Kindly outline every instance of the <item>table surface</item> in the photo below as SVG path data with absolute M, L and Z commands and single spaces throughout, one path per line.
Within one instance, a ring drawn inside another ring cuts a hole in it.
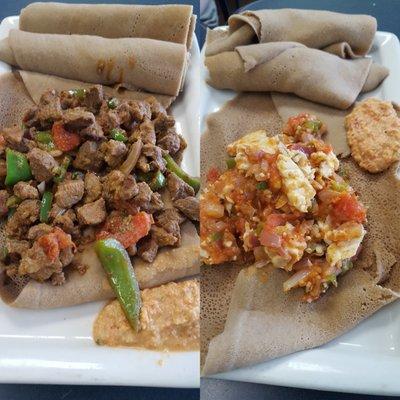
M 285 400 L 289 399 L 304 400 L 377 400 L 392 399 L 392 397 L 358 395 L 343 393 L 338 393 L 282 387 L 239 382 L 226 381 L 214 379 L 202 379 L 201 386 L 201 400 L 218 400 L 222 399 L 237 400 L 249 399 L 256 400 Z M 399 22 L 400 8 L 400 0 L 345 0 L 258 0 L 240 9 L 240 11 L 249 10 L 257 10 L 267 8 L 288 8 L 319 9 L 356 14 L 369 14 L 375 16 L 378 21 L 378 29 L 382 31 L 386 31 L 394 33 L 400 38 L 400 26 Z
M 129 399 L 142 400 L 173 400 L 177 399 L 194 400 L 199 399 L 199 389 L 175 389 L 134 387 L 88 386 L 46 385 L 26 385 L 0 384 L 0 400 L 25 400 L 29 399 L 36 400 L 121 400 Z M 199 15 L 199 0 L 193 0 L 99 0 L 58 0 L 67 3 L 120 3 L 130 4 L 134 3 L 147 4 L 165 4 L 169 3 L 180 4 L 192 4 L 194 7 L 194 13 Z M 14 15 L 18 15 L 21 9 L 33 1 L 31 0 L 0 0 L 0 20 L 8 16 Z M 197 28 L 196 35 L 200 33 Z

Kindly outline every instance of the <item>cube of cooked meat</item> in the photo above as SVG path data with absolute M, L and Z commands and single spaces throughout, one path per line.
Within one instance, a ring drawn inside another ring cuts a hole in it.
M 54 272 L 51 277 L 51 284 L 54 286 L 60 286 L 64 284 L 66 280 L 64 272 Z
M 139 182 L 137 185 L 138 189 L 138 193 L 136 195 L 134 199 L 137 206 L 143 209 L 148 207 L 149 204 L 151 200 L 152 191 L 148 184 L 145 182 Z
M 87 172 L 84 179 L 85 193 L 84 202 L 86 203 L 90 203 L 95 201 L 101 196 L 102 192 L 102 184 L 99 177 L 96 174 L 91 172 Z
M 74 223 L 76 222 L 77 218 L 75 213 L 73 209 L 68 209 L 63 213 L 58 215 L 54 218 L 53 223 L 54 225 L 59 227 L 65 232 L 72 235 L 75 235 L 77 230 L 79 230 L 79 229 Z
M 199 199 L 195 197 L 191 196 L 188 196 L 188 197 L 181 199 L 176 200 L 173 204 L 179 210 L 190 219 L 195 221 L 199 221 Z
M 8 208 L 6 204 L 9 197 L 9 195 L 7 191 L 5 190 L 0 190 L 0 217 L 2 217 L 6 216 L 8 212 Z
M 15 125 L 8 128 L 3 128 L 1 131 L 6 143 L 6 146 L 21 152 L 25 152 L 29 150 L 29 146 L 27 145 L 27 141 L 24 137 L 24 130 L 21 126 Z
M 154 125 L 157 136 L 160 134 L 166 133 L 169 129 L 174 127 L 175 125 L 175 121 L 173 117 L 167 114 L 159 114 L 154 121 Z
M 105 220 L 107 214 L 106 212 L 105 201 L 102 197 L 94 202 L 86 204 L 82 206 L 77 209 L 77 216 L 78 220 L 81 225 L 97 225 L 101 223 Z
M 151 119 L 155 119 L 156 118 L 161 114 L 167 114 L 166 110 L 163 106 L 155 97 L 151 96 L 147 98 L 146 97 L 146 102 L 150 105 L 151 115 Z
M 6 232 L 7 236 L 11 237 L 22 238 L 26 233 L 31 225 L 35 223 L 39 218 L 40 201 L 28 199 L 21 202 L 12 216 L 8 220 L 6 226 Z
M 62 121 L 66 130 L 70 131 L 79 132 L 83 129 L 86 128 L 95 123 L 95 118 L 94 114 L 88 111 L 81 107 L 75 107 L 77 108 L 72 108 L 65 110 L 63 116 Z
M 106 142 L 103 142 L 100 147 L 100 151 L 104 154 L 104 159 L 108 165 L 112 168 L 116 167 L 122 163 L 128 151 L 126 145 L 122 142 L 115 140 L 110 140 Z
M 160 147 L 152 145 L 153 144 L 144 144 L 142 148 L 142 155 L 144 155 L 147 159 L 149 163 L 150 167 L 151 170 L 156 171 L 158 170 L 163 171 L 165 170 L 165 161 L 162 156 L 162 151 Z
M 194 189 L 180 178 L 174 173 L 168 173 L 167 178 L 167 188 L 170 194 L 173 201 L 191 196 L 192 198 L 195 194 Z
M 149 119 L 145 117 L 145 120 L 138 126 L 130 137 L 130 141 L 134 141 L 140 138 L 144 144 L 150 143 L 151 144 L 155 145 L 156 143 L 156 136 L 153 122 Z
M 22 121 L 26 127 L 30 128 L 31 127 L 35 126 L 39 126 L 40 124 L 36 116 L 38 108 L 39 107 L 36 106 L 29 108 L 27 112 L 24 115 Z
M 107 134 L 113 129 L 119 127 L 121 123 L 120 117 L 116 109 L 110 109 L 108 106 L 106 101 L 103 101 L 98 115 L 96 117 L 96 121 L 101 127 L 104 133 Z
M 98 112 L 101 106 L 103 99 L 104 99 L 103 88 L 101 85 L 95 85 L 88 90 L 83 101 L 84 106 L 90 110 L 91 112 L 96 113 Z
M 156 241 L 156 240 L 151 237 L 150 238 L 146 238 L 142 240 L 138 246 L 137 253 L 143 260 L 150 263 L 154 261 L 157 255 L 158 249 L 158 245 Z
M 67 180 L 62 182 L 58 184 L 56 192 L 54 197 L 57 205 L 62 208 L 69 208 L 80 201 L 84 194 L 84 184 L 83 180 L 77 179 L 75 180 Z
M 169 208 L 159 213 L 155 218 L 156 225 L 164 229 L 168 233 L 172 235 L 176 240 L 174 244 L 179 244 L 181 238 L 180 229 L 180 225 L 185 219 L 175 208 Z M 157 231 L 158 236 L 157 240 L 163 243 L 162 240 L 167 240 L 167 238 L 160 236 L 164 233 L 161 231 Z
M 21 181 L 14 185 L 13 189 L 15 196 L 23 200 L 28 199 L 37 199 L 39 198 L 39 194 L 38 189 L 27 182 L 26 182 Z
M 43 125 L 48 125 L 48 120 L 54 121 L 58 120 L 62 118 L 62 110 L 61 105 L 60 98 L 58 94 L 55 90 L 49 90 L 44 92 L 40 99 L 36 113 L 36 118 L 40 120 Z
M 73 166 L 78 169 L 86 171 L 98 171 L 102 168 L 103 162 L 103 154 L 99 150 L 99 146 L 97 142 L 91 141 L 86 141 L 81 145 L 79 149 L 76 157 L 73 162 Z
M 145 117 L 151 119 L 151 111 L 150 106 L 147 102 L 136 100 L 130 101 L 125 101 L 118 105 L 115 111 L 117 112 L 121 125 L 128 127 L 132 125 L 132 123 L 139 123 L 143 121 Z
M 177 153 L 180 149 L 181 143 L 180 137 L 176 132 L 174 129 L 170 129 L 167 133 L 161 136 L 157 141 L 157 146 L 169 152 L 169 154 L 173 155 Z
M 176 245 L 179 241 L 180 236 L 176 233 L 174 234 L 167 232 L 164 228 L 154 225 L 151 228 L 152 237 L 156 242 L 159 247 Z M 179 232 L 180 234 L 180 229 Z
M 45 151 L 38 148 L 33 148 L 28 154 L 27 156 L 30 166 L 32 173 L 36 180 L 40 182 L 45 181 L 49 181 L 53 178 L 55 169 L 58 167 L 58 163 L 50 154 Z
M 131 175 L 127 175 L 127 176 L 118 170 L 113 170 L 108 174 L 104 177 L 103 184 L 103 196 L 110 206 L 116 205 L 120 201 L 125 201 L 131 199 L 139 193 L 139 184 L 136 183 L 135 178 Z
M 44 223 L 40 223 L 40 224 L 35 225 L 30 228 L 27 235 L 28 239 L 33 240 L 35 240 L 40 237 L 53 231 L 53 227 L 49 225 Z
M 62 249 L 60 250 L 59 259 L 61 263 L 62 266 L 64 267 L 68 265 L 73 261 L 74 257 L 74 250 L 72 247 L 68 247 L 64 249 Z
M 104 138 L 104 133 L 102 128 L 96 121 L 95 123 L 79 131 L 80 135 L 84 136 L 90 139 L 92 139 L 98 141 Z
M 7 251 L 9 255 L 17 255 L 22 256 L 24 252 L 28 250 L 30 248 L 30 244 L 29 241 L 25 240 L 11 239 L 8 238 L 6 241 L 6 245 Z

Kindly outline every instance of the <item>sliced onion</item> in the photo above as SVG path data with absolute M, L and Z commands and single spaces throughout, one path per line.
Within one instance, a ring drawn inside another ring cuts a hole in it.
M 37 186 L 37 188 L 41 195 L 44 193 L 45 189 L 45 181 L 40 182 Z
M 312 270 L 308 269 L 304 269 L 297 272 L 284 282 L 283 286 L 283 290 L 286 292 L 297 286 L 301 281 L 308 277 Z

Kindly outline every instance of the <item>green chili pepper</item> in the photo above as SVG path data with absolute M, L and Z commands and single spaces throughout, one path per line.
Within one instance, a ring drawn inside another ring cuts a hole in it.
M 341 183 L 334 181 L 332 181 L 331 184 L 331 188 L 336 191 L 341 192 L 347 191 L 348 185 L 347 183 Z
M 110 132 L 110 135 L 112 139 L 122 142 L 126 142 L 128 139 L 125 134 L 122 130 L 117 128 L 113 128 Z
M 16 208 L 10 208 L 8 212 L 7 217 L 8 219 L 12 217 L 16 210 Z
M 162 172 L 160 171 L 158 171 L 152 178 L 149 183 L 150 188 L 154 191 L 156 191 L 164 187 L 166 183 L 166 179 Z
M 322 125 L 321 121 L 317 121 L 319 120 L 315 121 L 308 121 L 304 122 L 303 126 L 308 129 L 311 129 L 315 134 L 320 129 Z
M 213 242 L 217 241 L 222 239 L 222 233 L 220 232 L 214 232 L 214 233 L 210 235 L 210 240 Z
M 66 173 L 71 161 L 71 157 L 67 156 L 65 156 L 63 160 L 61 165 L 56 170 L 54 178 L 53 177 L 54 182 L 59 183 L 63 181 L 65 177 Z
M 266 190 L 268 186 L 267 183 L 268 182 L 263 181 L 261 182 L 259 182 L 256 184 L 256 188 L 259 190 Z
M 14 208 L 18 206 L 21 202 L 22 200 L 18 197 L 14 195 L 13 195 L 9 197 L 6 202 L 6 207 L 9 208 Z
M 40 143 L 44 144 L 48 144 L 53 143 L 53 138 L 51 132 L 52 131 L 38 131 L 35 135 L 35 140 Z
M 40 222 L 44 223 L 48 222 L 49 218 L 50 211 L 52 206 L 53 194 L 51 191 L 45 191 L 43 194 L 41 202 L 40 211 L 40 215 L 39 213 L 40 218 Z
M 26 181 L 31 179 L 32 177 L 31 169 L 29 165 L 28 161 L 25 155 L 12 149 L 6 148 L 6 166 L 7 172 L 5 182 L 6 185 L 13 185 L 20 181 Z
M 87 93 L 86 89 L 78 88 L 79 89 L 74 89 L 69 91 L 69 95 L 70 94 L 77 98 L 82 100 L 83 99 L 86 97 L 86 93 Z
M 108 108 L 113 109 L 114 109 L 118 106 L 119 102 L 117 98 L 111 98 L 111 99 L 107 101 L 107 104 Z
M 332 274 L 328 276 L 327 275 L 326 280 L 327 282 L 333 284 L 333 286 L 337 287 L 337 276 L 334 274 Z
M 197 178 L 189 176 L 186 172 L 181 169 L 181 168 L 168 153 L 167 153 L 163 155 L 163 157 L 166 162 L 166 168 L 170 171 L 174 173 L 180 178 L 191 186 L 195 191 L 197 193 L 200 188 L 200 180 Z
M 228 169 L 232 169 L 235 168 L 236 164 L 235 158 L 231 157 L 226 160 L 226 164 Z
M 141 300 L 139 286 L 135 276 L 132 264 L 128 254 L 120 242 L 114 239 L 99 240 L 95 244 L 95 250 L 100 261 L 108 277 L 110 284 L 118 298 L 126 316 L 130 324 L 136 332 L 139 330 L 139 321 L 141 305 Z

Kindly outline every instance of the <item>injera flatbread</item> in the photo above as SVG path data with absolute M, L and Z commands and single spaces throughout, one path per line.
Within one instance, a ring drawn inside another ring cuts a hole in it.
M 302 290 L 296 290 L 288 294 L 282 292 L 282 282 L 288 278 L 283 271 L 275 270 L 266 278 L 265 271 L 242 270 L 234 284 L 240 266 L 203 266 L 201 273 L 202 308 L 201 313 L 201 340 L 203 376 L 260 362 L 304 349 L 321 345 L 342 334 L 379 309 L 397 298 L 400 285 L 400 247 L 398 242 L 400 222 L 398 212 L 400 205 L 399 191 L 400 183 L 396 176 L 397 166 L 384 173 L 371 175 L 361 171 L 351 159 L 341 161 L 349 175 L 351 183 L 368 209 L 367 233 L 360 256 L 353 269 L 340 279 L 338 288 L 332 288 L 318 301 L 311 304 L 299 302 Z M 202 139 L 202 172 L 214 165 L 216 160 L 221 160 L 218 167 L 223 167 L 226 144 L 255 129 L 265 129 L 271 133 L 276 133 L 279 116 L 274 110 L 269 95 L 256 95 L 246 94 L 238 96 L 208 118 L 207 131 Z M 263 111 L 258 120 L 256 111 L 250 112 L 258 107 Z M 226 303 L 232 298 L 228 315 Z
M 18 70 L 18 73 L 22 79 L 26 89 L 36 104 L 38 104 L 42 93 L 49 89 L 55 89 L 58 91 L 70 90 L 80 88 L 89 89 L 94 84 L 57 77 L 52 75 L 48 75 L 35 72 Z M 169 107 L 175 99 L 175 97 L 150 93 L 141 91 L 134 91 L 125 89 L 122 87 L 117 87 L 103 86 L 104 93 L 108 96 L 117 98 L 121 100 L 144 100 L 152 96 L 156 98 L 165 108 L 169 108 Z
M 129 89 L 142 90 L 172 96 L 177 96 L 183 84 L 187 66 L 187 53 L 185 45 L 152 39 L 140 38 L 124 38 L 110 39 L 97 36 L 81 35 L 66 35 L 33 33 L 12 29 L 8 37 L 0 41 L 0 60 L 24 70 L 59 76 L 64 78 L 108 85 L 121 84 Z
M 110 38 L 132 37 L 145 38 L 167 41 L 183 44 L 190 47 L 194 24 L 191 5 L 184 5 L 172 4 L 168 5 L 108 4 L 68 4 L 52 2 L 35 2 L 22 9 L 19 22 L 21 30 L 38 33 L 73 34 L 100 36 Z
M 386 68 L 372 63 L 371 58 L 360 58 L 348 60 L 320 50 L 308 48 L 292 42 L 275 42 L 236 47 L 235 51 L 229 51 L 207 57 L 205 63 L 209 72 L 208 84 L 218 89 L 230 89 L 240 92 L 247 91 L 292 93 L 308 100 L 340 109 L 346 109 L 355 101 L 360 92 L 374 89 L 390 73 Z
M 311 48 L 323 49 L 344 57 L 353 57 L 366 55 L 370 49 L 376 31 L 377 23 L 374 17 L 366 15 L 354 15 L 316 10 L 284 9 L 247 11 L 242 14 L 234 14 L 228 19 L 229 31 L 206 49 L 206 56 L 218 54 L 224 51 L 233 51 L 237 46 L 246 45 L 255 42 L 263 43 L 285 41 L 292 41 L 301 43 Z
M 67 306 L 98 300 L 108 299 L 114 297 L 105 275 L 92 247 L 89 247 L 79 255 L 83 262 L 90 265 L 88 271 L 82 276 L 76 272 L 69 271 L 66 284 L 56 287 L 49 284 L 41 284 L 31 280 L 26 286 L 20 287 L 13 285 L 4 286 L 4 275 L 0 266 L 0 297 L 7 303 L 15 307 L 34 308 L 51 308 Z M 155 261 L 151 265 L 137 258 L 133 260 L 135 271 L 141 288 L 151 287 L 174 280 L 197 274 L 199 270 L 199 256 L 198 235 L 196 229 L 192 223 L 188 221 L 182 225 L 182 242 L 180 248 L 165 248 L 160 251 Z M 0 128 L 10 126 L 15 123 L 20 123 L 25 111 L 34 104 L 19 75 L 16 76 L 12 73 L 6 73 L 0 76 Z M 0 245 L 4 240 L 4 232 L 0 228 Z M 26 281 L 20 284 L 26 285 Z

